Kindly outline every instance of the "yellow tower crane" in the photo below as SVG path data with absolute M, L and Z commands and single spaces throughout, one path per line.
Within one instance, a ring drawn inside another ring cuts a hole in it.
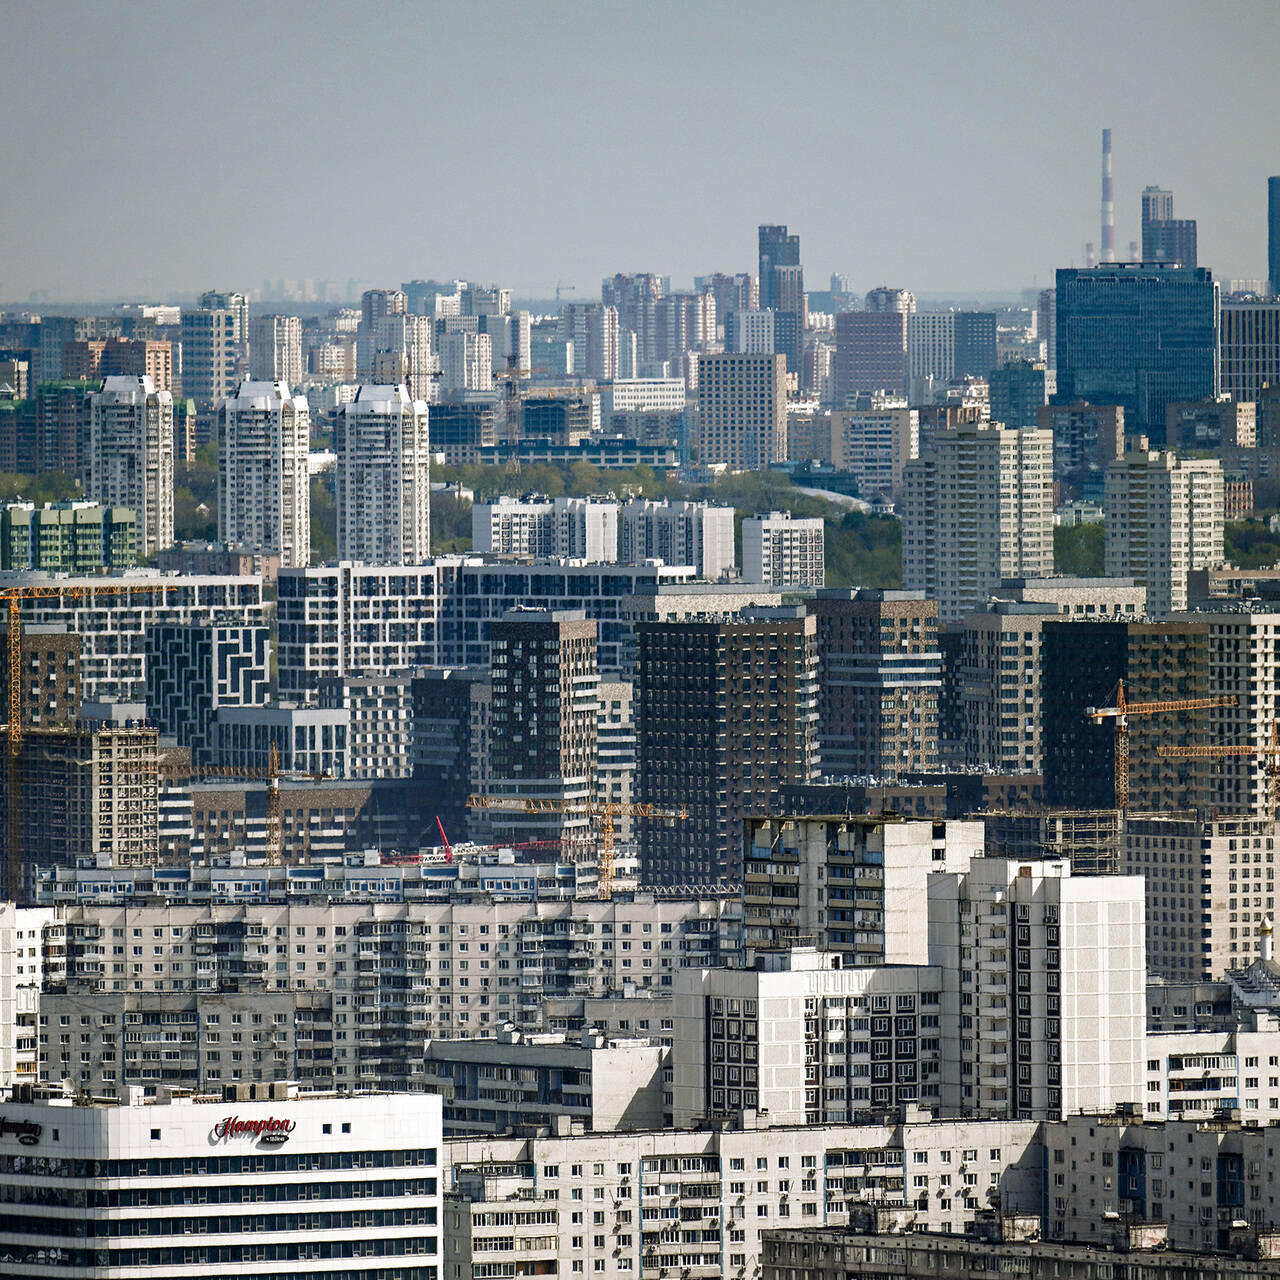
M 1267 780 L 1267 803 L 1269 816 L 1275 817 L 1280 807 L 1280 722 L 1273 721 L 1270 741 L 1267 745 L 1233 744 L 1183 746 L 1162 746 L 1157 749 L 1157 755 L 1162 758 L 1181 759 L 1209 759 L 1233 757 L 1263 757 L 1266 762 L 1265 768 Z
M 1129 756 L 1128 717 L 1235 706 L 1237 701 L 1234 695 L 1139 703 L 1127 703 L 1122 679 L 1117 685 L 1115 705 L 1107 707 L 1085 707 L 1085 718 L 1099 724 L 1108 717 L 1115 720 L 1114 776 L 1115 809 L 1123 811 L 1127 809 L 1129 798 Z
M 7 630 L 6 803 L 6 891 L 9 900 L 17 902 L 21 889 L 22 858 L 21 854 L 23 813 L 20 792 L 20 760 L 23 738 L 21 609 L 24 601 L 50 598 L 79 599 L 101 594 L 137 594 L 175 591 L 177 586 L 156 582 L 131 583 L 106 581 L 101 584 L 84 585 L 23 585 L 0 588 L 0 599 L 5 607 Z
M 280 770 L 280 755 L 277 743 L 272 740 L 269 751 L 269 762 L 266 768 L 234 766 L 203 766 L 192 768 L 193 776 L 212 778 L 227 778 L 267 781 L 265 828 L 265 843 L 268 866 L 283 865 L 283 803 L 279 783 L 281 779 L 322 781 L 332 776 L 320 772 L 284 771 Z
M 475 809 L 530 813 L 573 813 L 591 817 L 599 823 L 599 896 L 603 899 L 611 898 L 614 876 L 614 817 L 624 816 L 682 821 L 689 817 L 685 809 L 663 809 L 648 804 L 617 802 L 568 800 L 488 795 L 471 795 L 466 802 L 466 807 Z

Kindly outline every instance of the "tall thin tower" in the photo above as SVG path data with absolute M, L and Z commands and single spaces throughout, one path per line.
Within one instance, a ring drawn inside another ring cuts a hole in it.
M 1112 175 L 1112 154 L 1111 129 L 1102 129 L 1101 241 L 1101 262 L 1108 263 L 1115 261 L 1115 246 L 1114 205 Z

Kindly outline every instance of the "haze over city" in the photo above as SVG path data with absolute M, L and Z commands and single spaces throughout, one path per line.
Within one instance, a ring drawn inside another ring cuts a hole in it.
M 1137 238 L 1139 191 L 1150 183 L 1176 190 L 1182 215 L 1200 220 L 1200 258 L 1219 278 L 1264 276 L 1264 179 L 1280 149 L 1274 82 L 1280 27 L 1267 4 L 857 4 L 792 8 L 762 4 L 385 4 L 380 6 L 131 4 L 124 8 L 72 2 L 8 7 L 0 84 L 8 205 L 0 232 L 0 298 L 21 302 L 175 296 L 287 277 L 393 283 L 415 274 L 503 279 L 522 297 L 550 298 L 559 279 L 588 293 L 615 270 L 658 270 L 687 285 L 694 274 L 749 266 L 758 222 L 786 222 L 804 235 L 810 279 L 840 270 L 862 289 L 894 279 L 925 295 L 990 295 L 1050 284 L 1055 267 L 1083 262 L 1085 242 L 1097 239 L 1098 130 L 1114 129 L 1118 248 Z

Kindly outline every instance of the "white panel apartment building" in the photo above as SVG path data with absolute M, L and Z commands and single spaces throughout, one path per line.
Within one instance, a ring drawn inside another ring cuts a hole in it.
M 436 1280 L 443 1262 L 441 1215 L 441 1106 L 439 1096 L 305 1094 L 283 1083 L 252 1098 L 167 1098 L 162 1102 L 103 1105 L 62 1099 L 6 1103 L 0 1168 L 10 1212 L 0 1229 L 0 1259 L 9 1280 L 50 1275 L 122 1277 L 144 1274 L 178 1278 L 238 1275 L 246 1280 L 293 1276 L 313 1280 L 394 1274 L 402 1280 Z
M 136 516 L 135 546 L 139 556 L 148 556 L 173 544 L 174 437 L 173 398 L 169 391 L 157 391 L 153 382 L 147 377 L 111 376 L 104 379 L 102 390 L 90 396 L 90 456 L 88 496 L 102 505 L 131 508 Z
M 678 970 L 689 965 L 717 967 L 739 953 L 740 917 L 738 905 L 725 898 L 663 899 L 642 893 L 613 900 L 521 901 L 501 890 L 451 900 L 396 901 L 367 887 L 383 879 L 376 867 L 364 879 L 347 877 L 347 899 L 273 893 L 239 876 L 239 901 L 194 904 L 66 905 L 66 978 L 42 994 L 39 1045 L 41 1078 L 111 1095 L 127 1085 L 181 1084 L 202 1089 L 278 1077 L 286 1072 L 322 1087 L 422 1088 L 425 1042 L 437 1037 L 494 1036 L 506 1025 L 541 1031 L 547 998 L 580 999 L 629 991 L 660 996 L 670 993 Z
M 983 607 L 1005 578 L 1048 576 L 1053 570 L 1052 515 L 1052 434 L 1046 430 L 967 425 L 934 433 L 918 459 L 904 466 L 903 539 L 904 586 L 939 600 L 939 622 L 952 622 Z
M 247 381 L 219 406 L 219 539 L 227 544 L 279 554 L 281 568 L 306 566 L 310 559 L 310 480 L 308 466 L 310 443 L 310 415 L 306 398 L 291 394 L 287 384 Z
M 592 562 L 616 563 L 618 556 L 618 502 L 593 498 L 558 497 L 553 499 L 524 499 L 502 496 L 491 502 L 474 504 L 472 510 L 473 548 L 477 554 L 516 555 L 538 557 L 562 556 Z
M 442 378 L 441 389 L 455 392 L 468 391 L 491 391 L 493 387 L 493 364 L 492 341 L 488 333 L 460 331 L 444 332 L 438 340 Z
M 407 387 L 364 384 L 353 401 L 338 409 L 336 428 L 338 530 L 338 558 L 367 563 L 420 564 L 429 556 L 430 522 L 430 453 L 427 403 L 411 398 Z
M 249 320 L 249 373 L 252 380 L 296 386 L 302 383 L 306 371 L 302 353 L 302 322 L 300 317 L 285 315 L 258 315 Z
M 1149 612 L 1156 620 L 1187 608 L 1187 575 L 1193 570 L 1217 567 L 1223 563 L 1224 482 L 1221 463 L 1216 459 L 1187 459 L 1168 452 L 1133 451 L 1107 465 L 1105 481 L 1106 571 L 1109 576 L 1131 576 L 1147 586 Z
M 497 1275 L 517 1257 L 531 1274 L 604 1276 L 607 1280 L 654 1280 L 682 1275 L 694 1280 L 740 1280 L 756 1274 L 762 1232 L 788 1226 L 845 1226 L 855 1208 L 870 1201 L 925 1228 L 960 1232 L 996 1193 L 1004 1206 L 1038 1213 L 1043 1159 L 1034 1123 L 967 1121 L 856 1126 L 756 1127 L 543 1137 L 454 1139 L 447 1144 L 450 1179 L 446 1204 L 446 1231 L 457 1239 L 463 1274 Z
M 786 512 L 771 512 L 744 519 L 742 527 L 743 562 L 743 581 L 787 588 L 821 588 L 825 585 L 824 523 L 821 518 L 797 518 Z
M 702 503 L 635 498 L 621 504 L 619 558 L 621 562 L 634 564 L 653 559 L 672 565 L 693 565 L 697 577 L 714 582 L 736 568 L 733 508 Z
M 1144 1084 L 1146 992 L 1144 883 L 1138 876 L 1072 877 L 1068 862 L 1053 860 L 1029 862 L 979 857 L 965 873 L 941 873 L 929 878 L 930 959 L 945 975 L 944 1025 L 960 1027 L 960 1053 L 949 1058 L 959 1072 L 958 1104 L 963 1113 L 1032 1118 L 1059 1117 L 1084 1109 L 1108 1109 L 1141 1099 Z

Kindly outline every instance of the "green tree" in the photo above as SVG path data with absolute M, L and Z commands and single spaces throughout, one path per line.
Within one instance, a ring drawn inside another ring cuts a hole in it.
M 1086 577 L 1099 577 L 1104 575 L 1105 557 L 1105 530 L 1101 521 L 1073 526 L 1055 526 L 1054 531 L 1054 565 L 1056 573 Z
M 310 492 L 311 542 L 313 560 L 320 561 L 332 559 L 337 555 L 337 511 L 336 498 L 328 479 L 322 475 L 312 479 Z
M 1228 521 L 1224 528 L 1224 553 L 1229 563 L 1238 568 L 1251 569 L 1270 567 L 1280 561 L 1280 536 L 1272 532 L 1267 523 L 1260 520 Z

